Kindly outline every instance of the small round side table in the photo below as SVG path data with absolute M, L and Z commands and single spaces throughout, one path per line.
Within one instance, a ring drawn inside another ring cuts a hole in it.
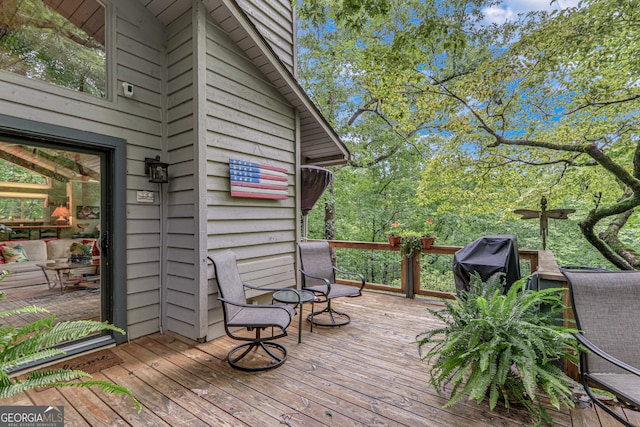
M 316 297 L 313 292 L 306 290 L 287 289 L 275 292 L 272 296 L 272 302 L 274 301 L 287 304 L 294 304 L 296 309 L 300 305 L 298 343 L 301 343 L 302 325 L 302 315 L 304 303 L 311 302 L 312 305 L 311 310 L 312 314 L 314 310 L 314 304 Z M 311 332 L 313 329 L 313 323 L 311 323 Z

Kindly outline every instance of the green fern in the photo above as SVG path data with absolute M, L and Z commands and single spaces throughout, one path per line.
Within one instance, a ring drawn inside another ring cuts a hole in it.
M 81 370 L 49 369 L 34 371 L 22 377 L 10 377 L 8 372 L 25 366 L 31 363 L 66 354 L 63 350 L 56 346 L 61 343 L 85 337 L 94 333 L 108 331 L 125 334 L 123 330 L 108 323 L 85 320 L 54 323 L 57 317 L 53 314 L 19 327 L 11 325 L 0 328 L 0 399 L 10 397 L 27 390 L 46 386 L 61 387 L 88 387 L 97 386 L 109 393 L 126 395 L 131 399 L 140 413 L 141 405 L 127 388 L 107 381 L 95 380 L 80 380 L 84 378 L 92 378 L 89 374 Z M 36 314 L 49 313 L 47 310 L 33 306 L 0 312 L 0 318 L 7 318 L 22 314 Z M 4 293 L 0 292 L 0 301 L 5 297 Z M 1 281 L 7 274 L 3 272 L 0 276 Z
M 494 276 L 484 285 L 478 276 L 472 278 L 470 291 L 457 300 L 445 302 L 445 308 L 440 311 L 428 310 L 445 325 L 422 333 L 416 339 L 423 360 L 427 359 L 432 362 L 429 383 L 440 393 L 451 386 L 447 407 L 453 406 L 465 397 L 480 403 L 488 396 L 491 411 L 501 400 L 508 409 L 511 403 L 516 402 L 524 406 L 531 414 L 533 422 L 537 425 L 553 422 L 539 401 L 537 393 L 547 394 L 553 407 L 558 408 L 562 405 L 574 406 L 571 387 L 577 384 L 562 372 L 556 363 L 562 358 L 577 361 L 578 345 L 573 334 L 576 330 L 559 325 L 558 318 L 566 308 L 561 297 L 562 289 L 549 289 L 538 291 L 525 290 L 525 279 L 517 281 L 505 295 L 498 275 Z

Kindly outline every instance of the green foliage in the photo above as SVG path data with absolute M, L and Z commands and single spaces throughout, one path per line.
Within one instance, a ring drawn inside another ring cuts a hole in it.
M 423 359 L 433 360 L 429 383 L 442 393 L 447 385 L 453 386 L 446 406 L 453 406 L 465 396 L 479 403 L 488 395 L 491 411 L 501 399 L 507 408 L 513 403 L 523 404 L 531 414 L 537 426 L 543 421 L 552 423 L 539 399 L 538 392 L 548 396 L 552 405 L 559 409 L 561 404 L 573 407 L 571 386 L 575 385 L 574 381 L 567 377 L 557 365 L 558 361 L 563 358 L 577 362 L 578 345 L 573 335 L 576 330 L 559 325 L 558 315 L 562 314 L 565 308 L 561 297 L 562 289 L 549 289 L 538 291 L 525 290 L 525 279 L 515 282 L 505 296 L 499 276 L 495 276 L 484 285 L 478 277 L 472 277 L 470 291 L 454 302 L 445 302 L 446 308 L 441 311 L 429 310 L 445 325 L 419 334 L 416 339 Z
M 11 163 L 5 160 L 0 160 L 0 182 L 38 184 L 43 185 L 47 183 L 46 178 L 41 175 L 29 170 Z
M 640 10 L 635 3 L 612 0 L 587 0 L 559 12 L 530 14 L 503 25 L 480 26 L 481 10 L 492 2 L 474 1 L 448 3 L 446 7 L 436 1 L 379 2 L 386 6 L 366 13 L 367 0 L 315 0 L 304 4 L 309 12 L 301 26 L 301 78 L 348 143 L 360 168 L 375 164 L 376 172 L 364 178 L 361 195 L 367 207 L 361 215 L 378 215 L 363 226 L 354 225 L 355 214 L 345 220 L 345 235 L 368 228 L 378 240 L 389 219 L 414 224 L 417 202 L 431 216 L 453 219 L 438 228 L 439 244 L 464 234 L 467 242 L 479 236 L 449 226 L 454 222 L 470 223 L 480 216 L 493 219 L 492 229 L 514 219 L 512 211 L 519 208 L 535 209 L 542 194 L 556 207 L 577 209 L 567 252 L 579 253 L 576 247 L 579 235 L 598 252 L 618 268 L 640 268 L 637 241 L 639 219 L 631 210 L 640 205 L 640 179 L 637 164 L 640 94 L 638 56 Z M 422 177 L 416 194 L 415 177 L 401 173 L 406 162 L 411 164 L 413 155 Z M 356 209 L 340 196 L 340 180 L 336 179 L 337 211 Z M 367 197 L 372 187 L 379 191 L 375 199 Z M 351 12 L 354 20 L 344 19 Z
M 104 41 L 98 41 L 40 0 L 5 0 L 0 11 L 0 69 L 48 82 L 64 87 L 102 97 L 106 95 L 106 57 Z
M 139 403 L 127 388 L 107 381 L 95 380 L 77 381 L 81 378 L 92 376 L 81 370 L 58 369 L 54 370 L 48 369 L 35 371 L 27 374 L 23 377 L 10 377 L 9 373 L 34 362 L 66 354 L 56 345 L 69 341 L 85 337 L 94 333 L 110 331 L 125 334 L 122 330 L 106 322 L 100 322 L 85 320 L 77 321 L 55 322 L 56 316 L 50 315 L 19 327 L 11 325 L 0 328 L 0 398 L 10 397 L 27 390 L 45 386 L 64 387 L 83 387 L 98 386 L 108 393 L 124 394 L 130 397 L 140 413 L 141 407 Z M 25 314 L 48 314 L 47 310 L 33 306 L 0 312 L 0 318 L 8 318 Z M 0 281 L 10 272 L 4 271 Z M 0 301 L 4 298 L 4 294 L 0 292 Z
M 424 225 L 422 233 L 423 233 L 423 236 L 435 236 L 436 228 L 432 218 L 428 217 L 424 222 Z

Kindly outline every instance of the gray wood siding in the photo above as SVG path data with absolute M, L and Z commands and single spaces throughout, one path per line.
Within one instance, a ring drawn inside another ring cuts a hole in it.
M 133 338 L 155 332 L 159 329 L 161 260 L 161 210 L 158 196 L 152 204 L 141 204 L 136 201 L 136 191 L 143 190 L 158 192 L 158 184 L 149 183 L 144 171 L 144 158 L 162 154 L 163 88 L 165 53 L 162 44 L 164 37 L 164 27 L 146 11 L 126 1 L 118 1 L 116 11 L 117 20 L 115 29 L 116 45 L 116 104 L 132 116 L 132 130 L 139 129 L 139 116 L 143 110 L 149 118 L 153 118 L 154 128 L 147 142 L 138 135 L 128 137 L 128 168 L 127 191 L 128 195 L 127 242 L 127 283 L 128 337 Z M 127 81 L 135 86 L 134 97 L 128 98 L 122 96 L 121 83 Z M 117 126 L 123 125 L 119 121 L 113 124 Z
M 238 5 L 250 18 L 253 23 L 281 60 L 293 74 L 295 67 L 295 54 L 294 50 L 295 36 L 294 18 L 291 2 L 287 0 L 236 0 Z M 180 16 L 192 7 L 192 0 L 137 0 L 142 4 L 165 25 L 169 25 Z M 205 6 L 210 9 L 216 9 L 216 2 L 205 2 Z
M 206 97 L 207 221 L 207 247 L 209 251 L 231 249 L 236 253 L 243 278 L 250 283 L 260 286 L 295 286 L 294 264 L 296 235 L 295 172 L 295 111 L 278 91 L 214 22 L 207 24 Z M 230 191 L 228 162 L 231 157 L 285 168 L 289 175 L 289 199 L 279 201 L 242 198 L 231 198 Z M 224 333 L 222 326 L 222 315 L 214 281 L 210 282 L 208 302 L 208 314 L 209 329 L 206 338 L 211 339 Z
M 198 338 L 196 313 L 197 299 L 197 286 L 196 263 L 198 258 L 197 243 L 198 228 L 195 219 L 197 197 L 195 175 L 195 155 L 198 139 L 194 129 L 197 107 L 194 97 L 195 88 L 194 51 L 194 27 L 190 8 L 167 27 L 167 145 L 171 167 L 171 183 L 168 190 L 167 241 L 167 259 L 166 272 L 167 276 L 164 323 L 167 329 L 176 332 L 193 339 Z
M 158 192 L 158 185 L 150 183 L 144 173 L 144 158 L 162 154 L 162 87 L 164 56 L 163 50 L 164 27 L 137 2 L 126 0 L 112 0 L 111 4 L 113 15 L 108 15 L 114 27 L 106 46 L 111 49 L 109 57 L 110 85 L 114 100 L 104 100 L 0 71 L 0 113 L 4 114 L 122 138 L 128 140 L 127 153 L 127 268 L 128 337 L 134 338 L 158 331 L 160 267 L 159 249 L 160 235 L 160 209 L 157 201 L 153 204 L 138 204 L 135 191 L 142 190 Z M 132 83 L 135 87 L 134 98 L 125 98 L 122 94 L 122 81 Z
M 294 75 L 294 43 L 295 37 L 293 13 L 291 2 L 286 0 L 272 0 L 268 1 L 260 0 L 238 0 L 237 3 L 252 21 L 258 30 L 267 41 L 280 59 Z
M 202 278 L 205 253 L 230 248 L 238 255 L 244 280 L 263 286 L 295 286 L 296 168 L 298 156 L 296 149 L 296 113 L 291 101 L 253 63 L 251 49 L 245 53 L 212 19 L 206 5 L 198 0 L 104 0 L 110 9 L 107 35 L 109 99 L 100 99 L 0 71 L 0 113 L 112 136 L 127 140 L 126 178 L 127 226 L 126 256 L 128 337 L 135 338 L 158 331 L 160 326 L 191 338 L 213 338 L 224 334 L 214 279 L 208 282 Z M 285 168 L 288 172 L 289 198 L 281 201 L 233 198 L 229 194 L 229 158 L 244 159 Z M 294 25 L 289 0 L 240 0 L 240 5 L 285 65 L 294 70 Z M 150 182 L 144 171 L 144 158 L 158 156 L 169 165 L 170 182 L 162 185 Z M 154 192 L 154 203 L 138 203 L 136 195 L 141 190 Z M 134 85 L 134 97 L 123 97 L 122 82 Z M 195 4 L 199 12 L 192 13 L 191 6 Z

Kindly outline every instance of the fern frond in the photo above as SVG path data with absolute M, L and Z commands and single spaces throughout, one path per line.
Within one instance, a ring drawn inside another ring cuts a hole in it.
M 86 381 L 76 381 L 81 378 L 91 376 L 82 370 L 50 369 L 34 371 L 22 377 L 12 378 L 8 376 L 7 372 L 30 363 L 64 354 L 64 350 L 55 347 L 59 344 L 75 340 L 99 332 L 109 331 L 125 334 L 123 330 L 112 325 L 107 322 L 99 322 L 87 320 L 71 321 L 55 323 L 55 314 L 26 324 L 18 328 L 12 325 L 0 328 L 0 398 L 10 397 L 27 390 L 46 386 L 63 387 L 73 386 L 82 387 L 100 386 L 105 392 L 126 395 L 134 402 L 139 414 L 142 406 L 127 388 L 107 381 L 90 380 Z M 26 313 L 50 313 L 46 310 L 32 305 L 24 308 L 5 311 L 0 313 L 0 319 Z M 7 272 L 0 272 L 0 281 L 6 276 Z M 4 297 L 4 293 L 0 292 L 0 301 Z
M 557 288 L 540 291 L 525 291 L 525 279 L 517 282 L 504 294 L 499 278 L 493 277 L 484 286 L 478 277 L 473 277 L 470 290 L 455 302 L 445 304 L 445 309 L 437 312 L 436 318 L 444 325 L 418 335 L 416 341 L 420 347 L 431 346 L 424 357 L 432 361 L 429 383 L 440 393 L 448 385 L 453 386 L 445 406 L 450 407 L 461 401 L 465 395 L 479 403 L 489 394 L 489 408 L 494 409 L 501 397 L 507 409 L 513 401 L 521 403 L 531 413 L 532 421 L 538 424 L 548 417 L 537 398 L 536 391 L 544 392 L 554 406 L 570 400 L 570 379 L 552 363 L 560 358 L 575 359 L 576 355 L 571 353 L 578 347 L 573 334 L 576 330 L 558 325 L 558 315 L 565 307 Z M 546 312 L 540 312 L 543 305 Z
M 42 349 L 35 352 L 31 352 L 27 354 L 22 354 L 14 359 L 7 360 L 0 363 L 0 369 L 3 371 L 7 371 L 11 369 L 15 369 L 30 363 L 39 361 L 51 358 L 57 356 L 66 354 L 63 350 L 55 348 L 50 348 L 48 349 Z
M 77 321 L 66 321 L 55 324 L 46 338 L 45 345 L 49 346 L 58 344 L 62 342 L 73 340 L 98 332 L 109 331 L 125 334 L 123 330 L 106 322 L 100 322 L 88 320 L 81 320 Z
M 0 386 L 0 398 L 10 397 L 30 389 L 51 386 L 56 386 L 63 382 L 77 379 L 83 377 L 90 375 L 82 371 L 70 370 L 60 369 L 62 370 L 51 370 L 39 371 L 28 374 L 23 380 L 19 379 L 15 379 L 11 381 L 10 385 L 4 385 Z
M 8 344 L 14 343 L 24 338 L 24 337 L 28 337 L 43 330 L 50 329 L 53 324 L 55 320 L 55 315 L 51 315 L 51 316 L 39 319 L 32 322 L 24 325 L 19 328 L 11 328 L 8 334 L 10 339 Z
M 91 387 L 96 386 L 100 387 L 104 391 L 111 394 L 116 394 L 125 395 L 129 397 L 137 408 L 137 413 L 140 414 L 142 408 L 140 403 L 135 397 L 130 390 L 125 387 L 107 381 L 97 380 L 88 380 L 86 381 L 70 383 L 64 383 L 59 386 Z
M 47 310 L 36 306 L 27 306 L 21 308 L 13 309 L 0 312 L 0 318 L 4 318 L 19 314 L 30 314 L 47 313 L 51 313 Z

